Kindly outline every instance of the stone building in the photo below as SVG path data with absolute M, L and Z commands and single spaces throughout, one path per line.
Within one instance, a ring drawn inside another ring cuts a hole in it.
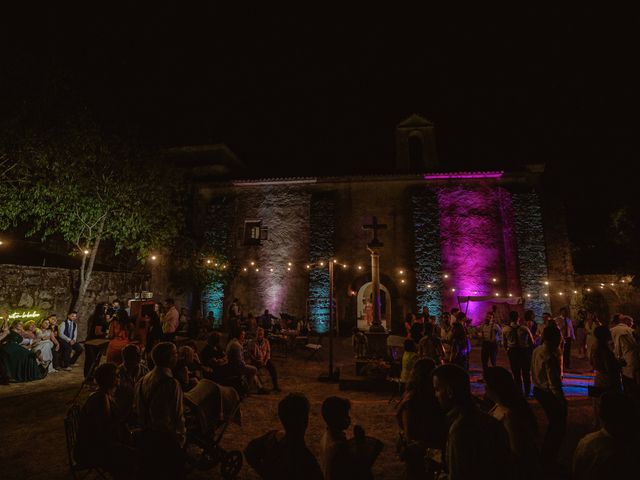
M 370 291 L 370 261 L 366 246 L 372 233 L 362 228 L 375 217 L 388 228 L 377 233 L 384 244 L 380 259 L 384 320 L 389 328 L 399 329 L 406 314 L 426 306 L 437 316 L 443 309 L 460 308 L 478 323 L 492 304 L 510 304 L 533 309 L 538 313 L 574 302 L 574 275 L 563 213 L 540 189 L 541 164 L 514 171 L 450 172 L 437 161 L 433 124 L 415 114 L 396 127 L 396 174 L 374 176 L 370 175 L 334 177 L 274 178 L 243 180 L 200 180 L 195 187 L 195 223 L 199 236 L 215 239 L 216 247 L 223 250 L 236 274 L 228 285 L 212 286 L 204 295 L 205 310 L 220 318 L 234 297 L 240 299 L 244 313 L 260 314 L 264 310 L 308 318 L 320 332 L 326 329 L 328 317 L 328 271 L 325 263 L 336 258 L 335 295 L 339 328 L 344 333 L 357 324 Z

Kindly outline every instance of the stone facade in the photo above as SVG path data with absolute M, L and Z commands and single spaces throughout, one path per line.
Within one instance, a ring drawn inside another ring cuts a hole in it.
M 27 309 L 34 309 L 41 310 L 46 313 L 56 313 L 63 318 L 72 304 L 72 291 L 78 277 L 78 271 L 67 269 L 13 265 L 2 264 L 0 268 L 0 310 Z M 135 291 L 140 291 L 148 277 L 139 274 L 116 272 L 106 272 L 94 271 L 82 306 L 80 310 L 80 330 L 81 336 L 86 330 L 86 320 L 97 302 L 104 301 L 111 301 L 117 298 L 124 300 L 133 297 Z
M 492 302 L 487 300 L 463 304 L 458 297 L 472 296 L 526 299 L 529 292 L 542 294 L 548 270 L 546 251 L 568 252 L 568 239 L 556 231 L 548 237 L 539 215 L 544 214 L 535 191 L 538 175 L 526 171 L 517 173 L 490 172 L 486 174 L 398 175 L 371 177 L 357 177 L 253 180 L 198 185 L 197 211 L 204 212 L 220 197 L 226 198 L 234 221 L 228 226 L 217 217 L 207 216 L 195 222 L 205 232 L 226 229 L 232 240 L 226 253 L 239 272 L 223 293 L 225 310 L 233 298 L 239 298 L 245 313 L 259 313 L 265 308 L 277 315 L 281 312 L 312 320 L 318 330 L 326 329 L 328 286 L 326 262 L 334 256 L 338 261 L 334 280 L 338 325 L 341 332 L 349 332 L 359 315 L 358 294 L 370 280 L 370 258 L 366 247 L 372 233 L 362 228 L 375 216 L 388 227 L 378 235 L 384 244 L 380 258 L 381 282 L 386 291 L 390 325 L 398 331 L 405 315 L 427 304 L 437 315 L 442 308 L 461 307 L 478 323 Z M 247 225 L 253 224 L 268 232 L 264 239 L 247 242 Z M 566 262 L 552 269 L 563 280 L 572 276 L 561 270 L 567 266 Z M 547 303 L 531 305 L 539 314 Z M 316 268 L 307 269 L 306 264 L 315 264 Z

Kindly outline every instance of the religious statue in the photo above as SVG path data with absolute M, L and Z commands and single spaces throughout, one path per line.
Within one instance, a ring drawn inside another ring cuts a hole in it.
M 369 299 L 363 299 L 363 316 L 368 326 L 371 326 L 373 319 L 373 313 L 374 309 L 373 304 Z
M 352 337 L 352 344 L 355 358 L 367 358 L 367 353 L 368 341 L 366 336 L 363 331 L 354 326 Z

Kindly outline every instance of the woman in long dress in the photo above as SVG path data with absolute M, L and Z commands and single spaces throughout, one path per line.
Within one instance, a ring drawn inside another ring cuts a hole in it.
M 17 332 L 12 329 L 3 340 L 0 346 L 0 361 L 3 362 L 5 374 L 11 379 L 17 382 L 22 382 L 40 379 L 46 375 L 47 371 L 39 365 L 35 354 L 30 350 L 21 345 L 25 339 Z
M 48 374 L 56 371 L 53 366 L 53 350 L 58 351 L 60 347 L 51 329 L 48 319 L 45 319 L 41 324 L 40 328 L 35 330 L 35 340 L 32 346 L 32 352 L 38 356 L 38 352 L 40 352 L 40 360 L 42 364 L 47 366 Z
M 130 343 L 131 334 L 133 329 L 131 324 L 128 320 L 125 315 L 120 315 L 119 311 L 109 325 L 109 332 L 108 337 L 110 341 L 108 345 L 106 359 L 109 362 L 119 365 L 122 363 L 122 349 Z

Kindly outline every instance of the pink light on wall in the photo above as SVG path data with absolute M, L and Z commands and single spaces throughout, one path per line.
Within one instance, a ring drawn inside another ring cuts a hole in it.
M 442 173 L 434 173 L 424 174 L 423 177 L 426 180 L 435 180 L 458 179 L 492 179 L 501 178 L 505 172 L 501 171 L 494 171 L 492 172 L 464 172 Z

